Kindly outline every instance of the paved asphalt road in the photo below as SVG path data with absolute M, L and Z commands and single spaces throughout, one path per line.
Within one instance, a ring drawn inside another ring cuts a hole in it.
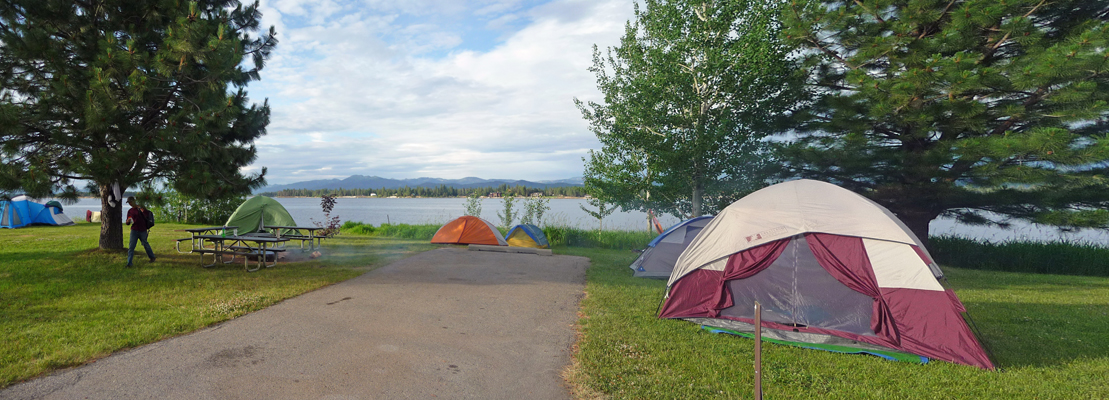
M 589 259 L 579 257 L 477 252 L 447 248 L 422 253 L 373 271 L 363 276 L 288 300 L 260 311 L 190 334 L 114 354 L 95 362 L 0 390 L 0 399 L 436 399 L 566 399 L 571 396 L 559 374 L 569 363 L 576 315 Z

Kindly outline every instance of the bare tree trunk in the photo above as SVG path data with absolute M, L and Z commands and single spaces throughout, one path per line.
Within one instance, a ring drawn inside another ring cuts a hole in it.
M 691 218 L 696 218 L 702 216 L 703 201 L 704 189 L 704 185 L 697 176 L 693 178 L 696 179 L 692 195 L 692 203 Z
M 100 192 L 102 205 L 101 212 L 101 231 L 99 241 L 99 248 L 105 250 L 124 250 L 122 229 L 123 225 L 123 216 L 122 212 L 123 206 L 123 200 L 118 198 L 113 207 L 109 202 L 109 195 L 111 192 L 111 183 L 107 184 L 98 183 L 100 186 Z

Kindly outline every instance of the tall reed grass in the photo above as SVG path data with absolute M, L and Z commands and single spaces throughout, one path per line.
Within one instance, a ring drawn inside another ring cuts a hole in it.
M 624 250 L 645 248 L 648 243 L 658 235 L 649 231 L 623 231 L 601 230 L 588 230 L 564 226 L 547 226 L 542 229 L 552 247 L 562 246 L 607 249 L 620 249 Z
M 1092 243 L 1015 241 L 993 242 L 986 240 L 976 240 L 950 236 L 930 237 L 930 251 L 936 262 L 942 265 L 968 269 L 1049 274 L 1096 276 L 1109 276 L 1109 248 Z
M 389 237 L 420 240 L 430 240 L 441 225 L 425 224 L 418 225 L 402 224 L 390 224 L 386 223 L 376 227 L 371 224 L 365 224 L 360 222 L 348 221 L 341 226 L 341 232 L 345 234 L 352 234 Z
M 563 226 L 548 226 L 543 228 L 544 233 L 547 237 L 549 244 L 553 247 L 563 246 L 608 249 L 641 249 L 657 235 L 649 231 L 629 231 L 589 230 Z M 405 224 L 382 224 L 377 227 L 359 222 L 347 221 L 341 228 L 342 233 L 349 234 L 378 236 L 422 240 L 430 240 L 441 225 L 435 224 L 411 225 Z

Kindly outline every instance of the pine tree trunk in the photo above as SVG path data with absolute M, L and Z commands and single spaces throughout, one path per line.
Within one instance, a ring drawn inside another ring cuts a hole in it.
M 102 208 L 100 219 L 101 221 L 101 231 L 99 241 L 99 248 L 105 250 L 120 250 L 124 249 L 123 242 L 123 213 L 122 215 L 123 202 L 122 198 L 117 200 L 115 206 L 109 205 L 109 195 L 111 192 L 111 184 L 97 183 L 100 185 Z
M 693 179 L 697 179 L 693 189 L 692 198 L 691 202 L 692 202 L 691 218 L 696 218 L 702 216 L 703 201 L 704 189 L 704 185 L 697 176 Z
M 921 212 L 904 211 L 895 213 L 898 217 L 917 237 L 926 248 L 929 246 L 928 232 L 930 221 L 936 218 L 939 215 L 931 212 Z

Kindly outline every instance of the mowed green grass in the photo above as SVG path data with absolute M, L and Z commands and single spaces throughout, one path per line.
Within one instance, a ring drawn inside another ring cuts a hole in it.
M 171 248 L 186 226 L 166 224 L 157 227 L 150 237 L 160 260 L 151 265 L 138 253 L 134 270 L 123 268 L 125 253 L 95 251 L 99 225 L 0 230 L 0 326 L 0 387 L 66 366 L 77 365 L 123 349 L 178 335 L 269 306 L 279 301 L 348 278 L 415 253 L 438 247 L 423 240 L 345 234 L 327 242 L 321 259 L 285 263 L 254 273 L 245 273 L 239 263 L 203 270 L 196 255 L 178 254 Z M 1109 278 L 1028 274 L 945 268 L 952 285 L 970 311 L 1002 370 L 996 373 L 937 361 L 924 365 L 892 362 L 869 356 L 846 355 L 767 344 L 764 348 L 764 386 L 766 398 L 897 399 L 947 399 L 956 398 L 1109 399 L 1109 346 Z M 665 282 L 632 278 L 627 265 L 637 256 L 632 251 L 560 246 L 555 252 L 589 257 L 593 260 L 582 305 L 581 334 L 571 377 L 577 396 L 642 399 L 705 398 L 752 398 L 752 340 L 708 333 L 689 322 L 655 318 Z
M 926 365 L 894 362 L 866 355 L 849 355 L 770 344 L 763 345 L 763 384 L 766 399 L 1109 399 L 1109 278 L 982 271 L 944 268 L 952 286 L 964 302 L 1001 370 L 993 372 L 936 360 Z M 632 278 L 628 266 L 638 255 L 626 250 L 570 248 L 555 249 L 557 253 L 590 257 L 592 261 L 581 313 L 579 341 L 571 380 L 579 397 L 603 396 L 616 399 L 736 399 L 753 397 L 753 340 L 710 333 L 687 321 L 656 319 L 656 312 L 665 290 L 665 281 Z
M 347 279 L 415 253 L 437 247 L 422 241 L 349 235 L 343 235 L 324 241 L 323 256 L 314 260 L 293 249 L 290 255 L 304 261 L 278 263 L 277 267 L 246 273 L 241 263 L 223 265 L 208 269 L 202 268 L 198 255 L 176 253 L 173 239 L 189 236 L 176 230 L 193 226 L 160 223 L 151 231 L 150 242 L 158 258 L 150 265 L 140 245 L 135 257 L 136 268 L 124 268 L 127 253 L 97 251 L 99 224 L 82 224 L 68 227 L 34 227 L 0 230 L 0 328 L 0 388 L 60 368 L 81 364 L 120 350 L 179 335 L 248 313 L 300 294 Z

